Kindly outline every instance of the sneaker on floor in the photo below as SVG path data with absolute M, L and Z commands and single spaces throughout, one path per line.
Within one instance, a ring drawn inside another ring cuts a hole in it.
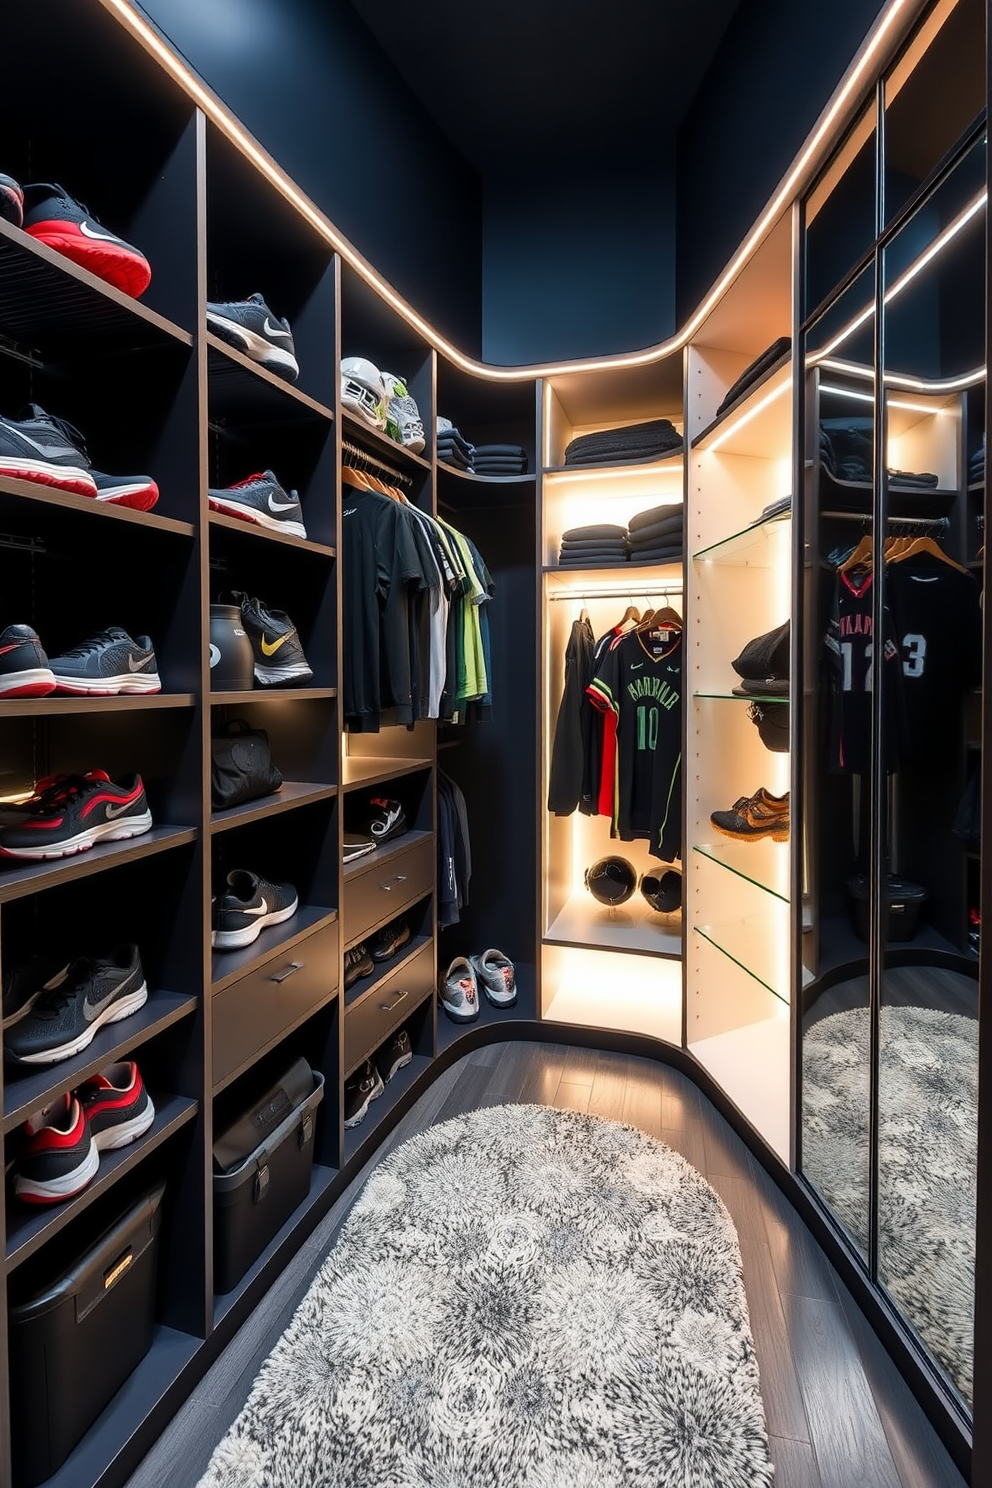
M 345 832 L 343 839 L 343 863 L 347 864 L 376 851 L 377 845 L 376 841 L 363 834 Z
M 49 661 L 58 692 L 74 695 L 156 694 L 162 690 L 152 641 L 145 635 L 135 640 L 120 626 L 111 626 Z
M 270 469 L 247 477 L 227 488 L 209 488 L 208 503 L 211 509 L 273 530 L 303 538 L 307 537 L 298 493 L 294 490 L 286 492 Z
M 21 228 L 23 221 L 23 205 L 24 199 L 23 190 L 17 181 L 9 175 L 0 173 L 0 219 L 8 222 L 16 227 Z
M 3 971 L 2 984 L 2 1006 L 3 1028 L 7 1028 L 15 1021 L 25 1016 L 45 993 L 52 990 L 63 982 L 69 969 L 64 957 L 57 957 L 39 953 L 31 956 L 26 960 Z
M 228 874 L 225 889 L 216 902 L 212 935 L 212 947 L 219 950 L 240 949 L 253 943 L 267 926 L 283 923 L 294 915 L 298 908 L 298 896 L 294 887 L 287 883 L 274 884 L 247 870 L 233 870 Z
M 102 225 L 83 204 L 74 199 L 57 183 L 37 183 L 24 186 L 24 230 L 30 235 L 130 296 L 137 298 L 144 292 L 151 280 L 151 269 L 147 259 L 139 250 Z
M 389 1083 L 397 1072 L 411 1063 L 413 1058 L 411 1043 L 406 1028 L 401 1028 L 388 1039 L 376 1052 L 373 1058 L 377 1072 L 384 1083 Z
M 90 462 L 81 433 L 65 420 L 49 414 L 38 405 L 31 403 L 23 409 L 18 419 L 0 418 L 0 475 L 48 486 L 74 494 L 90 497 L 97 496 L 97 488 L 90 470 Z
M 368 949 L 374 963 L 388 961 L 397 954 L 400 949 L 411 940 L 410 924 L 406 918 L 400 918 L 374 933 L 368 943 Z
M 287 320 L 275 317 L 259 292 L 242 301 L 206 303 L 207 327 L 216 336 L 268 370 L 288 381 L 295 382 L 299 374 L 293 337 Z
M 496 1007 L 510 1007 L 516 1003 L 517 995 L 514 964 L 497 949 L 488 949 L 480 956 L 473 956 L 469 958 L 488 1001 Z
M 361 1124 L 367 1114 L 370 1103 L 382 1094 L 384 1087 L 382 1078 L 370 1059 L 366 1061 L 345 1081 L 344 1096 L 345 1129 L 349 1129 Z
M 445 974 L 439 995 L 442 1006 L 449 1017 L 455 1022 L 469 1022 L 478 1018 L 480 1011 L 476 973 L 468 957 L 460 956 L 452 960 Z
M 96 1175 L 99 1165 L 99 1153 L 81 1103 L 72 1092 L 66 1092 L 49 1106 L 30 1117 L 23 1127 L 25 1142 L 15 1164 L 15 1194 L 23 1201 L 37 1204 L 61 1202 L 82 1192 Z
M 134 1142 L 150 1128 L 155 1118 L 155 1109 L 136 1064 L 126 1060 L 112 1065 L 83 1084 L 76 1093 L 88 1122 L 98 1151 L 115 1150 Z
M 54 690 L 55 680 L 48 658 L 34 629 L 24 624 L 12 624 L 0 633 L 0 697 L 33 697 L 46 695 Z
M 40 797 L 36 806 L 20 823 L 0 829 L 0 857 L 34 860 L 56 859 L 90 849 L 99 842 L 129 839 L 151 830 L 152 820 L 140 775 L 132 775 L 120 783 L 113 783 L 103 770 L 92 770 L 84 776 L 74 775 L 60 779 Z
M 138 1010 L 146 1002 L 148 994 L 138 948 L 133 943 L 118 946 L 107 958 L 82 957 L 72 962 L 62 982 L 38 1000 L 27 1015 L 13 1024 L 5 1036 L 4 1051 L 16 1063 L 47 1065 L 72 1056 L 89 1046 L 99 1028 L 108 1023 L 120 1021 Z
M 146 475 L 115 476 L 91 470 L 90 474 L 96 485 L 96 501 L 118 505 L 136 510 L 147 511 L 154 507 L 159 500 L 159 489 L 153 478 Z
M 299 685 L 312 678 L 313 673 L 307 661 L 295 626 L 285 612 L 269 608 L 260 600 L 235 590 L 232 598 L 240 607 L 242 623 L 252 645 L 254 656 L 254 674 L 256 682 L 263 687 L 277 686 L 289 683 Z
M 348 990 L 357 982 L 372 975 L 375 969 L 374 963 L 365 944 L 362 943 L 344 952 L 344 989 Z
M 417 404 L 403 380 L 383 370 L 380 375 L 386 396 L 386 431 L 389 436 L 413 453 L 421 453 L 427 445 L 424 428 Z
M 724 835 L 742 841 L 752 841 L 767 837 L 779 842 L 789 840 L 789 792 L 780 797 L 774 796 L 761 787 L 751 798 L 739 798 L 731 809 L 712 813 L 710 819 L 714 827 Z

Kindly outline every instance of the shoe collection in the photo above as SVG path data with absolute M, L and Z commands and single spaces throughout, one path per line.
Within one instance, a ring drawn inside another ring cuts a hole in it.
M 385 797 L 370 797 L 358 818 L 351 823 L 354 830 L 347 830 L 344 835 L 343 860 L 345 864 L 369 854 L 382 845 L 406 833 L 409 829 L 405 809 L 402 803 L 394 799 Z
M 638 888 L 651 909 L 659 913 L 670 914 L 679 911 L 682 901 L 682 874 L 675 869 L 642 874 L 639 882 L 637 871 L 628 860 L 618 855 L 609 855 L 597 861 L 586 869 L 584 877 L 585 887 L 598 902 L 611 909 L 626 903 Z
M 83 436 L 69 421 L 48 413 L 37 404 L 29 403 L 16 419 L 0 416 L 0 475 L 50 487 L 81 496 L 142 511 L 150 510 L 159 499 L 158 486 L 152 477 L 145 475 L 114 476 L 95 471 L 91 465 Z
M 22 1145 L 15 1161 L 15 1195 L 25 1203 L 44 1204 L 61 1202 L 80 1193 L 95 1177 L 99 1167 L 99 1153 L 127 1146 L 148 1131 L 155 1118 L 154 1105 L 134 1061 L 116 1062 L 73 1091 L 67 1091 L 48 1106 L 31 1116 L 22 1126 Z
M 295 489 L 286 492 L 271 469 L 248 476 L 231 486 L 223 488 L 208 488 L 208 504 L 212 510 L 276 531 L 303 538 L 307 536 L 299 498 Z
M 372 428 L 385 433 L 394 441 L 413 453 L 421 453 L 426 446 L 424 426 L 416 403 L 403 379 L 381 370 L 365 357 L 346 357 L 341 362 L 341 396 L 344 407 Z
M 9 175 L 0 175 L 0 216 L 29 235 L 128 295 L 137 299 L 146 290 L 151 279 L 151 269 L 146 258 L 139 250 L 101 224 L 87 208 L 56 183 L 33 183 L 22 187 Z
M 788 841 L 790 829 L 788 792 L 781 796 L 774 796 L 762 786 L 752 796 L 739 798 L 729 810 L 722 810 L 711 813 L 710 821 L 721 834 L 739 841 L 754 841 L 766 838 L 779 842 Z
M 260 293 L 254 293 L 245 300 L 228 302 L 208 302 L 206 308 L 208 329 L 216 336 L 271 372 L 289 382 L 295 382 L 299 375 L 293 336 L 287 320 L 275 316 Z
M 135 774 L 116 784 L 103 770 L 95 769 L 83 775 L 58 775 L 38 781 L 33 797 L 19 806 L 4 805 L 5 825 L 0 826 L 0 857 L 37 861 L 62 858 L 90 849 L 99 842 L 130 839 L 150 831 L 153 822 L 140 775 Z
M 135 640 L 121 627 L 112 626 L 68 649 L 60 656 L 48 657 L 33 627 L 14 623 L 0 633 L 0 697 L 39 697 L 55 692 L 72 695 L 154 694 L 162 690 L 152 641 L 145 635 Z
M 297 912 L 299 902 L 296 889 L 289 883 L 272 883 L 249 870 L 237 869 L 228 873 L 223 891 L 211 901 L 213 914 L 211 942 L 215 950 L 237 950 L 251 945 L 267 927 L 285 922 Z
M 365 1120 L 371 1102 L 379 1098 L 385 1087 L 398 1071 L 411 1063 L 413 1055 L 410 1037 L 405 1026 L 391 1036 L 347 1078 L 344 1089 L 345 1129 L 355 1128 Z
M 377 966 L 392 960 L 411 940 L 412 934 L 408 918 L 404 914 L 380 929 L 365 941 L 345 952 L 344 963 L 344 986 L 347 991 L 358 982 L 373 974 Z
M 513 1006 L 518 1001 L 514 964 L 499 950 L 490 948 L 480 955 L 455 957 L 450 963 L 442 981 L 439 994 L 441 1004 L 450 1019 L 464 1024 L 475 1020 L 480 1016 L 479 985 L 489 1003 L 503 1009 Z
M 73 1056 L 85 1049 L 103 1024 L 120 1021 L 138 1010 L 147 1001 L 147 988 L 138 947 L 133 944 L 122 944 L 105 957 L 80 956 L 63 967 L 35 958 L 3 978 L 4 1055 L 15 1064 L 48 1065 Z

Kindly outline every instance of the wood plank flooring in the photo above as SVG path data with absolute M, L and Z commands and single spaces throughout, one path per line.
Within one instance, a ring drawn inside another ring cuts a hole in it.
M 704 1174 L 725 1200 L 738 1230 L 777 1488 L 963 1488 L 964 1483 L 870 1326 L 808 1230 L 738 1137 L 692 1083 L 676 1072 L 643 1059 L 546 1043 L 490 1045 L 454 1064 L 412 1109 L 322 1222 L 132 1476 L 127 1488 L 194 1488 L 212 1450 L 242 1407 L 259 1366 L 287 1324 L 371 1169 L 394 1146 L 430 1125 L 474 1109 L 512 1102 L 547 1104 L 627 1121 L 668 1142 Z

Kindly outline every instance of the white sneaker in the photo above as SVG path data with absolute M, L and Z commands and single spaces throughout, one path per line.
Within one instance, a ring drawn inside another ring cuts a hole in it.
M 450 1018 L 457 1022 L 471 1022 L 479 1017 L 480 1009 L 475 971 L 468 958 L 461 956 L 453 959 L 449 966 L 440 989 L 441 1004 Z
M 380 374 L 386 395 L 386 431 L 394 440 L 413 453 L 421 453 L 426 446 L 424 426 L 416 403 L 403 380 L 383 370 Z
M 488 949 L 480 956 L 472 956 L 470 960 L 489 1002 L 498 1007 L 511 1007 L 517 1002 L 517 991 L 513 963 L 497 949 Z

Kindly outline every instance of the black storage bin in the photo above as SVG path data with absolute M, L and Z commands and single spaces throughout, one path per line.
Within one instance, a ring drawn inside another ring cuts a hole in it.
M 917 932 L 921 911 L 930 894 L 924 886 L 889 873 L 886 877 L 886 904 L 883 937 L 885 941 L 896 942 L 911 941 Z M 867 874 L 853 875 L 847 882 L 852 927 L 856 935 L 867 944 L 869 937 L 869 888 Z
M 132 1205 L 111 1228 L 85 1250 L 74 1266 L 53 1278 L 50 1284 L 19 1299 L 12 1285 L 9 1330 L 13 1480 L 15 1488 L 33 1488 L 58 1469 L 152 1346 L 161 1206 L 164 1181 Z
M 231 1156 L 232 1136 L 256 1128 L 268 1133 L 239 1163 L 213 1175 L 214 1232 L 214 1292 L 221 1294 L 231 1291 L 293 1212 L 307 1198 L 313 1165 L 316 1110 L 323 1097 L 324 1078 L 300 1060 L 276 1085 L 244 1112 L 240 1120 L 217 1139 L 214 1149 L 216 1171 L 219 1150 L 226 1146 L 226 1156 Z M 301 1089 L 300 1072 L 302 1065 L 309 1090 Z M 280 1117 L 270 1128 L 273 1111 Z

